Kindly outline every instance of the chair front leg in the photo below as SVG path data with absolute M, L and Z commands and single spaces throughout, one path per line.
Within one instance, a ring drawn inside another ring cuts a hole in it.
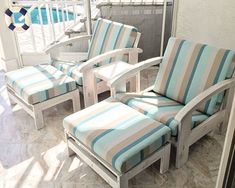
M 181 167 L 187 162 L 189 153 L 189 138 L 191 131 L 192 115 L 190 114 L 188 114 L 181 122 L 179 126 L 178 132 L 178 136 L 176 152 L 176 168 L 180 168 Z
M 130 92 L 139 92 L 140 90 L 140 73 L 137 74 L 137 75 L 130 79 Z M 129 55 L 129 63 L 133 65 L 137 64 L 138 62 L 138 52 L 133 51 L 135 52 L 130 52 Z
M 113 188 L 128 188 L 128 179 L 126 177 L 122 176 L 118 178 L 118 183 L 116 187 Z
M 98 102 L 97 89 L 97 85 L 96 78 L 92 69 L 89 69 L 83 72 L 83 91 L 85 107 L 88 107 Z
M 229 121 L 230 113 L 231 115 L 232 102 L 230 101 L 233 101 L 235 88 L 231 88 L 226 91 L 225 103 L 226 104 L 222 107 L 225 108 L 227 113 L 225 113 L 225 116 L 222 123 L 219 128 L 220 132 L 222 133 L 226 132 L 227 126 Z
M 44 127 L 43 111 L 41 103 L 40 103 L 33 105 L 34 116 L 35 128 L 38 130 Z

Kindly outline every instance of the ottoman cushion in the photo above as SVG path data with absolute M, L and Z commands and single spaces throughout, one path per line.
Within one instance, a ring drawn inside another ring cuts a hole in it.
M 153 120 L 120 102 L 112 101 L 109 98 L 108 100 L 101 102 L 69 116 L 64 119 L 64 128 L 84 145 L 120 172 L 126 172 L 164 145 L 170 139 L 170 129 L 163 124 Z
M 27 67 L 17 70 L 6 73 L 6 81 L 7 85 L 15 91 L 23 100 L 29 104 L 35 104 L 66 93 L 76 89 L 76 83 L 73 79 L 66 75 L 62 72 L 58 70 L 54 67 L 50 65 L 38 65 L 32 66 Z

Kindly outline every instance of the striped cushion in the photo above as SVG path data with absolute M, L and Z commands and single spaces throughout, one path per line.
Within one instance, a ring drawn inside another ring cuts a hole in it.
M 101 54 L 115 49 L 126 48 L 132 48 L 135 42 L 137 35 L 137 29 L 134 27 L 115 22 L 112 22 L 112 21 L 99 18 L 96 23 L 91 41 L 88 52 L 88 59 L 90 59 L 96 56 Z M 82 62 L 78 63 L 55 60 L 52 63 L 52 65 L 66 74 L 71 77 L 75 79 L 78 85 L 83 86 L 82 75 L 76 68 L 84 62 Z M 120 56 L 121 57 L 117 56 L 118 57 L 108 59 L 104 62 L 101 63 L 109 63 L 121 59 L 126 61 L 126 57 Z M 99 78 L 96 82 L 100 82 Z
M 216 48 L 211 46 L 191 42 L 175 38 L 170 38 L 165 52 L 163 61 L 160 68 L 155 84 L 154 91 L 158 93 L 180 102 L 186 104 L 197 95 L 205 90 L 211 86 L 225 79 L 230 76 L 234 70 L 231 71 L 232 61 L 234 57 L 234 52 L 229 50 L 221 49 Z M 217 95 L 200 107 L 199 110 L 210 115 L 216 112 L 218 108 L 218 95 Z
M 64 61 L 55 60 L 52 62 L 52 66 L 56 67 L 57 69 L 61 71 L 65 74 L 69 76 L 75 80 L 77 84 L 81 86 L 83 85 L 82 74 L 83 73 L 80 73 L 77 69 L 81 63 L 64 62 Z
M 103 19 L 99 18 L 96 23 L 95 27 L 91 41 L 91 44 L 88 53 L 88 58 L 90 59 L 96 56 L 111 50 L 123 48 L 132 48 L 135 42 L 137 34 L 137 30 L 135 27 L 126 25 L 108 20 Z M 105 63 L 109 63 L 109 62 L 117 60 L 120 60 L 124 57 L 115 57 L 117 58 L 107 60 Z
M 117 99 L 122 102 L 138 111 L 155 120 L 163 123 L 168 126 L 171 130 L 171 134 L 172 136 L 176 136 L 178 132 L 178 126 L 179 125 L 175 124 L 174 118 L 177 113 L 185 106 L 175 101 L 160 95 L 153 92 L 147 92 L 145 93 L 139 94 L 133 93 L 117 94 Z M 200 112 L 196 111 L 193 113 L 192 120 L 192 128 L 195 128 L 194 127 L 208 118 L 208 116 Z
M 126 172 L 139 163 L 158 149 L 168 141 L 170 137 L 170 129 L 166 126 L 147 117 L 120 102 L 110 102 L 110 99 L 105 101 L 101 102 L 69 116 L 64 119 L 64 128 L 68 131 L 87 147 L 120 172 Z
M 82 86 L 83 86 L 83 74 L 79 72 L 77 68 L 78 68 L 81 63 L 77 63 L 67 62 L 55 60 L 52 63 L 52 65 L 65 74 L 69 76 L 75 80 L 77 84 L 77 85 Z M 101 81 L 101 80 L 97 78 L 97 83 Z
M 74 80 L 52 66 L 50 65 L 39 65 L 35 66 L 31 66 L 27 67 L 17 70 L 6 73 L 6 81 L 9 86 L 20 96 L 21 96 L 23 100 L 30 104 L 35 104 L 49 99 L 66 93 L 76 89 L 76 84 Z

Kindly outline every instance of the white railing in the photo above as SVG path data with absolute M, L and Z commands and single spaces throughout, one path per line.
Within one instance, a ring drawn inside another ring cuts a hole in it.
M 106 3 L 119 4 L 121 3 L 125 5 L 126 4 L 155 4 L 164 3 L 164 0 L 102 0 L 99 2 Z M 167 2 L 172 1 L 174 0 L 170 0 Z
M 78 30 L 85 25 L 79 21 L 85 17 L 84 2 L 83 0 L 30 0 L 26 1 L 22 0 L 12 0 L 12 6 L 21 6 L 26 8 L 30 14 L 32 24 L 28 30 L 22 33 L 17 33 L 17 37 L 21 53 L 30 52 L 38 52 L 42 51 L 49 45 L 55 43 L 65 37 L 65 32 L 68 30 L 76 27 L 76 30 Z M 92 1 L 92 6 L 94 9 L 94 5 L 96 1 Z M 21 17 L 17 20 L 21 21 L 24 17 Z

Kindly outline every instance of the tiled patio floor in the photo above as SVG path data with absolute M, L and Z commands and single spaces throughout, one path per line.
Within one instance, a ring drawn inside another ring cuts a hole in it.
M 68 102 L 49 109 L 44 113 L 44 117 L 46 126 L 39 131 L 35 130 L 33 119 L 24 111 L 17 106 L 13 107 L 10 106 L 4 83 L 4 75 L 2 71 L 0 74 L 0 188 L 32 188 L 36 187 L 47 188 L 53 187 L 84 188 L 82 187 L 91 188 L 102 188 L 109 187 L 109 185 L 77 157 L 69 158 L 66 154 L 66 146 L 63 133 L 62 122 L 64 117 L 72 113 L 71 104 Z M 159 174 L 158 164 L 154 164 L 138 175 L 129 182 L 131 188 L 154 188 L 158 187 L 167 188 L 214 188 L 219 166 L 220 158 L 224 136 L 215 133 L 213 136 L 206 136 L 191 147 L 190 152 L 189 160 L 185 166 L 180 169 L 176 169 L 172 163 L 168 172 L 163 175 Z M 145 86 L 153 81 L 154 74 L 155 70 L 150 70 L 142 74 L 142 85 Z

